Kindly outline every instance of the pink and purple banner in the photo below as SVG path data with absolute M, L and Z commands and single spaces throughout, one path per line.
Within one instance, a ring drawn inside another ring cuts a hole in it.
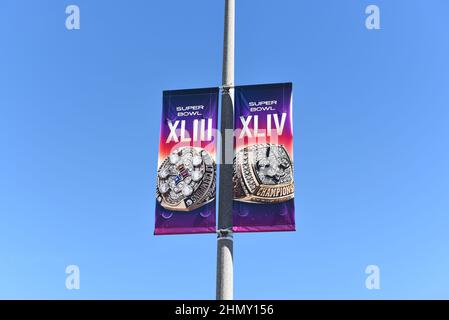
M 274 84 L 243 86 L 235 87 L 235 119 L 234 146 L 235 152 L 233 182 L 234 189 L 233 216 L 233 231 L 241 232 L 295 231 L 294 200 L 293 143 L 292 118 L 292 83 L 283 83 L 281 84 Z
M 187 90 L 163 91 L 163 108 L 161 124 L 157 180 L 155 230 L 155 235 L 202 233 L 216 233 L 216 205 L 215 201 L 216 185 L 216 137 L 219 88 L 206 88 Z

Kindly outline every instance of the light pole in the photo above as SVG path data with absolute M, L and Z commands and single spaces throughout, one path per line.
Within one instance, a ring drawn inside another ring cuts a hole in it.
M 232 161 L 233 143 L 233 113 L 234 105 L 233 101 L 234 93 L 234 54 L 235 32 L 235 0 L 225 0 L 224 46 L 223 51 L 222 94 L 221 121 L 221 152 L 219 182 L 218 228 L 217 243 L 217 267 L 216 296 L 217 300 L 233 300 L 233 248 L 232 217 L 233 189 L 232 183 L 233 167 Z

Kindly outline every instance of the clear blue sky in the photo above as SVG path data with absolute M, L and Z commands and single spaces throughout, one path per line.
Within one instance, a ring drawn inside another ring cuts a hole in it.
M 1 0 L 0 11 L 0 298 L 84 298 L 213 299 L 215 295 L 215 235 L 153 237 L 154 197 L 162 90 L 221 85 L 223 0 L 174 1 Z M 365 298 L 449 298 L 449 33 L 447 0 L 344 0 L 237 0 L 236 83 L 243 84 L 290 81 L 294 83 L 294 110 L 297 228 L 295 233 L 238 234 L 235 238 L 235 297 L 239 299 Z M 65 6 L 74 3 L 81 8 L 81 30 L 69 31 L 65 28 Z M 365 29 L 365 7 L 373 3 L 381 8 L 381 31 Z M 381 291 L 365 289 L 365 266 L 374 264 L 381 268 Z M 81 266 L 81 290 L 65 289 L 65 266 L 72 264 Z

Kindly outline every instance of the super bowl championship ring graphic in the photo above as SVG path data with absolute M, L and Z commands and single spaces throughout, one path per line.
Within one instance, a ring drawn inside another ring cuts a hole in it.
M 283 145 L 265 144 L 258 144 L 245 147 L 237 152 L 234 159 L 234 172 L 233 177 L 234 195 L 234 199 L 238 201 L 257 203 L 276 203 L 286 201 L 294 197 L 293 164 L 287 151 Z
M 188 147 L 184 147 L 175 150 L 163 161 L 158 171 L 157 188 L 156 194 L 157 200 L 165 209 L 176 211 L 192 211 L 215 199 L 216 175 L 216 165 L 213 159 L 206 150 L 200 148 Z

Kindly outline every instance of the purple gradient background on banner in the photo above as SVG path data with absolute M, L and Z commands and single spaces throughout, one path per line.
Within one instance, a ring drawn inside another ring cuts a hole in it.
M 166 121 L 186 120 L 186 130 L 191 138 L 193 130 L 192 125 L 194 119 L 212 118 L 212 122 L 213 132 L 215 133 L 217 126 L 218 98 L 219 88 L 206 88 L 202 89 L 164 91 L 163 98 L 163 109 L 161 123 L 159 153 L 158 169 L 162 162 L 170 153 L 173 148 L 181 146 L 192 146 L 205 148 L 216 162 L 216 140 L 214 134 L 212 136 L 212 141 L 204 141 L 199 144 L 193 142 L 180 144 L 174 142 L 166 143 L 167 138 L 171 132 Z M 184 212 L 164 209 L 156 200 L 155 227 L 154 235 L 182 234 L 205 233 L 214 233 L 216 230 L 216 214 L 215 207 L 216 199 L 203 206 L 192 211 Z M 192 106 L 195 105 L 204 105 L 205 107 L 201 115 L 177 117 L 176 107 L 181 106 Z
M 252 114 L 259 114 L 259 128 L 266 128 L 267 123 L 265 115 L 269 113 L 287 113 L 283 134 L 277 137 L 277 143 L 285 146 L 293 162 L 293 155 L 292 106 L 292 83 L 283 83 L 279 84 L 271 84 L 248 86 L 240 86 L 235 88 L 235 129 L 240 131 L 243 127 L 240 116 L 246 117 Z M 281 231 L 295 231 L 295 217 L 294 198 L 287 201 L 275 204 L 264 204 L 250 203 L 238 201 L 233 201 L 233 230 L 236 232 L 258 232 Z M 265 111 L 251 112 L 249 106 L 249 102 L 268 101 L 272 101 L 277 99 L 278 103 L 275 107 L 276 111 Z M 236 138 L 235 143 L 237 151 L 242 147 L 249 144 L 254 144 L 250 141 Z M 252 120 L 248 128 L 253 129 Z M 268 138 L 265 142 L 271 142 Z
M 216 233 L 216 221 L 215 200 L 199 208 L 189 212 L 178 212 L 165 209 L 156 201 L 156 222 L 155 235 L 185 234 L 206 233 Z

